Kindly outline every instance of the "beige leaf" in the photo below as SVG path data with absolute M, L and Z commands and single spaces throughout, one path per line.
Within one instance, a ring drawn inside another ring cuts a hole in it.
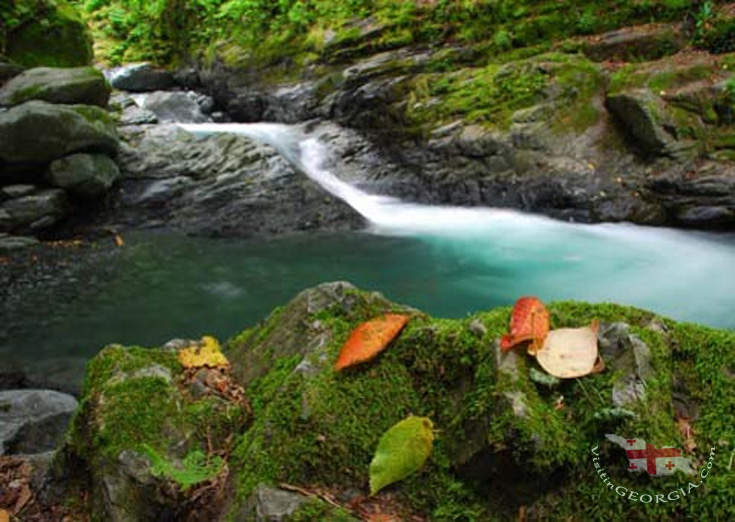
M 571 378 L 580 377 L 592 373 L 595 369 L 598 357 L 597 331 L 598 325 L 595 320 L 590 326 L 576 329 L 567 328 L 550 331 L 545 340 L 542 348 L 536 355 L 539 365 L 549 374 L 559 378 Z

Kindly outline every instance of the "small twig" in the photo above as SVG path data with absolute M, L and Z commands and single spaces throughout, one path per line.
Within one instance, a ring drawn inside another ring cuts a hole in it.
M 317 497 L 323 500 L 333 506 L 341 509 L 345 509 L 351 512 L 353 511 L 345 506 L 338 503 L 325 494 L 317 492 L 307 490 L 303 488 L 285 483 L 280 483 L 279 486 L 282 489 L 299 493 L 305 496 L 312 497 Z

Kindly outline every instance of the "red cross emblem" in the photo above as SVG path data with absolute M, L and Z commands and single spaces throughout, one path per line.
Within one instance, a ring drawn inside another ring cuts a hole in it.
M 672 468 L 675 467 L 673 463 L 670 461 L 668 461 L 668 462 L 665 467 L 667 467 L 670 472 Z
M 681 450 L 672 448 L 656 449 L 654 445 L 646 443 L 646 450 L 625 450 L 629 459 L 646 459 L 647 463 L 647 472 L 651 475 L 657 475 L 656 462 L 656 458 L 663 457 L 681 457 Z M 672 468 L 675 466 L 669 460 L 669 462 Z
M 628 439 L 627 441 L 630 446 L 631 446 L 635 443 L 636 439 Z
M 632 463 L 631 464 L 628 469 L 631 470 L 633 470 L 638 469 L 636 465 Z

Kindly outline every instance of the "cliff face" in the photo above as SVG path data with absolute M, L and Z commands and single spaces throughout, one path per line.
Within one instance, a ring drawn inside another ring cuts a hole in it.
M 258 325 L 231 339 L 222 350 L 231 363 L 228 370 L 184 368 L 176 352 L 190 343 L 170 343 L 163 349 L 109 347 L 90 363 L 82 402 L 57 465 L 73 486 L 62 493 L 66 498 L 95 499 L 77 509 L 111 520 L 234 518 L 263 520 L 280 509 L 289 520 L 349 520 L 361 510 L 380 509 L 404 520 L 414 516 L 440 520 L 495 520 L 516 516 L 520 508 L 531 520 L 585 515 L 589 519 L 635 516 L 644 508 L 649 517 L 733 517 L 732 485 L 727 468 L 734 401 L 727 391 L 734 381 L 733 332 L 676 323 L 644 311 L 612 305 L 557 303 L 550 306 L 553 327 L 581 327 L 597 317 L 602 323 L 598 341 L 606 369 L 603 373 L 560 382 L 546 376 L 523 351 L 500 354 L 497 340 L 507 330 L 509 310 L 504 308 L 458 320 L 435 319 L 388 301 L 378 294 L 363 292 L 346 283 L 329 283 L 307 290 Z M 370 499 L 365 498 L 370 460 L 382 433 L 409 414 L 431 417 L 437 432 L 434 450 L 425 470 Z M 706 464 L 712 447 L 717 455 L 707 479 L 680 474 L 658 479 L 627 472 L 626 456 L 604 440 L 607 432 L 683 448 L 698 468 Z M 372 362 L 337 375 L 332 369 L 341 345 L 357 324 L 387 310 L 404 310 L 414 318 L 387 351 Z M 666 493 L 682 488 L 692 493 L 681 501 L 644 505 L 622 499 L 598 480 L 590 450 L 596 448 L 609 479 L 630 491 Z M 304 497 L 293 490 L 321 492 L 342 508 Z

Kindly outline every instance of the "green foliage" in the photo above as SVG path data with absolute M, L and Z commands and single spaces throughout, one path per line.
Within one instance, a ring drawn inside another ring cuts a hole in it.
M 143 449 L 151 461 L 151 473 L 155 476 L 166 478 L 176 483 L 185 491 L 193 486 L 216 477 L 222 470 L 224 466 L 224 460 L 218 456 L 207 457 L 203 452 L 197 450 L 190 452 L 180 463 L 172 463 L 147 444 L 143 444 Z
M 414 43 L 436 43 L 457 41 L 488 44 L 495 54 L 515 48 L 543 45 L 572 36 L 611 30 L 632 23 L 680 20 L 692 10 L 690 3 L 682 0 L 640 1 L 608 0 L 604 2 L 567 0 L 439 0 L 435 1 L 401 0 L 154 0 L 77 0 L 82 2 L 92 24 L 99 36 L 116 42 L 109 54 L 115 60 L 128 59 L 133 56 L 165 61 L 173 60 L 179 55 L 199 52 L 221 39 L 226 39 L 248 52 L 275 61 L 280 58 L 319 52 L 332 52 L 334 46 L 349 47 L 357 54 Z M 365 43 L 361 39 L 362 30 L 370 24 L 379 28 Z M 328 45 L 323 38 L 327 28 L 337 35 Z

